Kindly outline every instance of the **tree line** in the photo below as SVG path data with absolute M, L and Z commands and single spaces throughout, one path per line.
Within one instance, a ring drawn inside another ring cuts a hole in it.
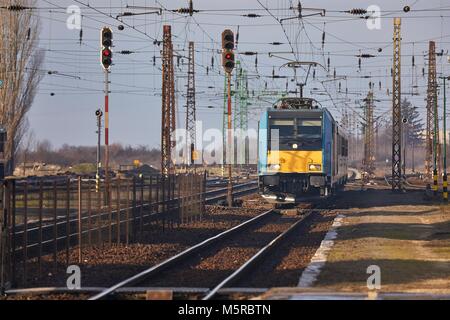
M 56 165 L 63 167 L 67 167 L 79 164 L 88 163 L 96 163 L 97 150 L 96 146 L 76 146 L 65 144 L 58 148 L 53 148 L 50 140 L 42 140 L 32 144 L 23 144 L 19 150 L 16 165 L 28 164 L 37 162 L 42 163 Z M 126 146 L 116 143 L 110 145 L 110 162 L 113 166 L 126 165 L 132 165 L 134 160 L 138 160 L 142 163 L 148 164 L 158 168 L 160 164 L 160 150 L 155 148 L 150 148 L 146 146 Z M 101 157 L 102 159 L 105 151 L 101 147 Z

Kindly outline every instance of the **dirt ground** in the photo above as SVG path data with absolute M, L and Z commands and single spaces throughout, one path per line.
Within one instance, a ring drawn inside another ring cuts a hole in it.
M 367 280 L 370 275 L 366 269 L 371 265 L 379 266 L 381 273 L 381 285 L 380 292 L 416 293 L 423 292 L 437 294 L 450 294 L 450 206 L 424 200 L 423 191 L 409 191 L 403 194 L 393 194 L 389 189 L 360 191 L 356 189 L 347 191 L 344 196 L 336 202 L 335 209 L 345 217 L 341 226 L 337 228 L 337 237 L 314 287 L 320 289 L 326 288 L 335 291 L 368 292 Z

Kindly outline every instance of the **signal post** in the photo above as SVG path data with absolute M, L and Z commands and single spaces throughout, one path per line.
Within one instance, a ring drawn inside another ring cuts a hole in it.
M 110 68 L 112 64 L 112 49 L 111 51 L 113 35 L 112 30 L 108 27 L 103 27 L 101 31 L 101 64 L 104 70 L 105 78 L 105 100 L 104 111 L 105 143 L 105 199 L 106 203 L 110 204 L 110 196 L 109 173 L 109 76 Z
M 228 147 L 227 158 L 230 160 L 228 164 L 228 177 L 227 198 L 228 206 L 231 207 L 233 206 L 233 197 L 232 190 L 233 192 L 232 179 L 232 166 L 231 161 L 232 149 L 231 145 L 232 137 L 232 124 L 231 87 L 231 75 L 233 70 L 235 66 L 234 47 L 234 34 L 231 30 L 227 29 L 222 32 L 222 65 L 227 75 L 227 100 L 228 140 Z

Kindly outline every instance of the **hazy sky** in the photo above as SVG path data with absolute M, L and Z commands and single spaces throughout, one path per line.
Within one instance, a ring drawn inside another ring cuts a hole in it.
M 374 95 L 378 99 L 376 115 L 387 117 L 391 107 L 391 96 L 387 96 L 387 87 L 391 91 L 390 69 L 392 62 L 392 17 L 402 17 L 402 92 L 423 112 L 425 108 L 426 77 L 421 76 L 429 40 L 436 40 L 438 51 L 448 52 L 450 36 L 450 2 L 441 0 L 397 1 L 387 0 L 373 1 L 302 1 L 304 15 L 316 12 L 305 9 L 310 7 L 326 9 L 326 16 L 304 17 L 303 24 L 297 19 L 283 21 L 284 31 L 277 19 L 293 17 L 297 14 L 288 8 L 291 1 L 284 0 L 268 1 L 238 0 L 218 1 L 194 0 L 195 9 L 204 10 L 193 17 L 165 12 L 161 15 L 151 14 L 122 18 L 127 25 L 123 31 L 116 29 L 121 23 L 113 17 L 125 11 L 140 13 L 151 10 L 126 8 L 126 6 L 154 6 L 175 9 L 187 6 L 187 1 L 121 0 L 49 0 L 38 0 L 34 13 L 43 19 L 39 47 L 47 52 L 42 72 L 57 71 L 60 75 L 46 75 L 41 83 L 39 91 L 29 115 L 30 126 L 36 139 L 49 139 L 55 147 L 63 144 L 90 145 L 96 144 L 94 111 L 103 106 L 103 73 L 99 61 L 99 37 L 101 26 L 113 26 L 115 51 L 111 75 L 110 116 L 111 143 L 138 145 L 159 146 L 160 140 L 161 78 L 159 52 L 162 48 L 154 44 L 152 39 L 161 40 L 163 24 L 172 24 L 175 50 L 180 54 L 187 56 L 187 43 L 191 40 L 196 42 L 196 71 L 198 119 L 204 121 L 204 126 L 221 128 L 223 100 L 223 73 L 220 66 L 220 34 L 226 27 L 239 32 L 238 52 L 258 52 L 258 63 L 255 69 L 255 56 L 238 56 L 249 75 L 249 89 L 259 93 L 267 86 L 268 90 L 286 90 L 286 80 L 290 90 L 295 90 L 295 81 L 271 78 L 271 74 L 294 76 L 293 69 L 279 68 L 289 60 L 315 61 L 325 65 L 330 57 L 330 72 L 317 67 L 315 80 L 310 73 L 304 96 L 314 96 L 339 119 L 344 110 L 360 110 L 355 100 L 364 98 L 369 88 L 369 80 L 375 83 Z M 369 30 L 364 18 L 340 12 L 354 8 L 365 8 L 375 4 L 381 8 L 381 29 Z M 176 69 L 178 93 L 178 126 L 184 126 L 186 65 L 181 63 Z M 83 37 L 80 45 L 79 30 L 69 30 L 66 25 L 67 18 L 66 7 L 76 4 L 81 8 Z M 251 126 L 255 126 L 259 111 L 268 106 L 265 98 L 250 100 Z M 438 57 L 438 71 L 450 74 L 449 64 L 445 53 L 442 58 Z M 356 54 L 372 54 L 377 57 L 362 60 L 360 71 Z M 335 68 L 337 76 L 348 76 L 344 80 L 320 82 L 332 78 Z M 412 85 L 416 81 L 420 95 L 411 97 Z M 305 73 L 298 69 L 296 81 L 303 81 Z M 126 55 L 116 54 L 123 50 L 132 50 L 134 54 Z M 262 17 L 251 18 L 242 16 L 251 12 Z M 410 5 L 411 11 L 405 14 L 402 10 L 405 5 Z M 85 6 L 88 2 L 100 11 L 95 11 Z M 322 31 L 326 33 L 324 47 L 322 51 Z M 275 57 L 269 57 L 269 52 L 281 52 Z M 325 89 L 332 95 L 334 102 L 325 94 Z M 280 46 L 269 45 L 273 42 L 283 42 Z M 411 67 L 414 54 L 416 69 Z M 282 53 L 291 51 L 291 46 L 297 54 Z M 263 7 L 269 8 L 270 15 Z M 207 65 L 210 69 L 206 75 Z

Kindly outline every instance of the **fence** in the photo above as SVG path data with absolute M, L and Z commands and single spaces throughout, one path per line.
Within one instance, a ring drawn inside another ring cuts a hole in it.
M 78 264 L 83 262 L 83 248 L 95 245 L 108 245 L 135 242 L 142 239 L 146 226 L 155 221 L 159 221 L 163 228 L 172 227 L 176 224 L 186 223 L 203 217 L 205 203 L 206 175 L 187 173 L 164 178 L 158 174 L 141 178 L 116 178 L 111 180 L 108 189 L 103 181 L 98 186 L 94 180 L 66 177 L 47 179 L 6 180 L 3 187 L 4 210 L 1 239 L 1 263 L 0 267 L 1 287 L 17 286 L 20 281 L 23 287 L 27 284 L 29 264 L 32 259 L 37 265 L 38 278 L 42 276 L 42 258 L 50 255 L 56 272 L 58 265 L 58 254 L 64 253 L 66 267 L 70 262 L 70 248 L 77 248 Z

